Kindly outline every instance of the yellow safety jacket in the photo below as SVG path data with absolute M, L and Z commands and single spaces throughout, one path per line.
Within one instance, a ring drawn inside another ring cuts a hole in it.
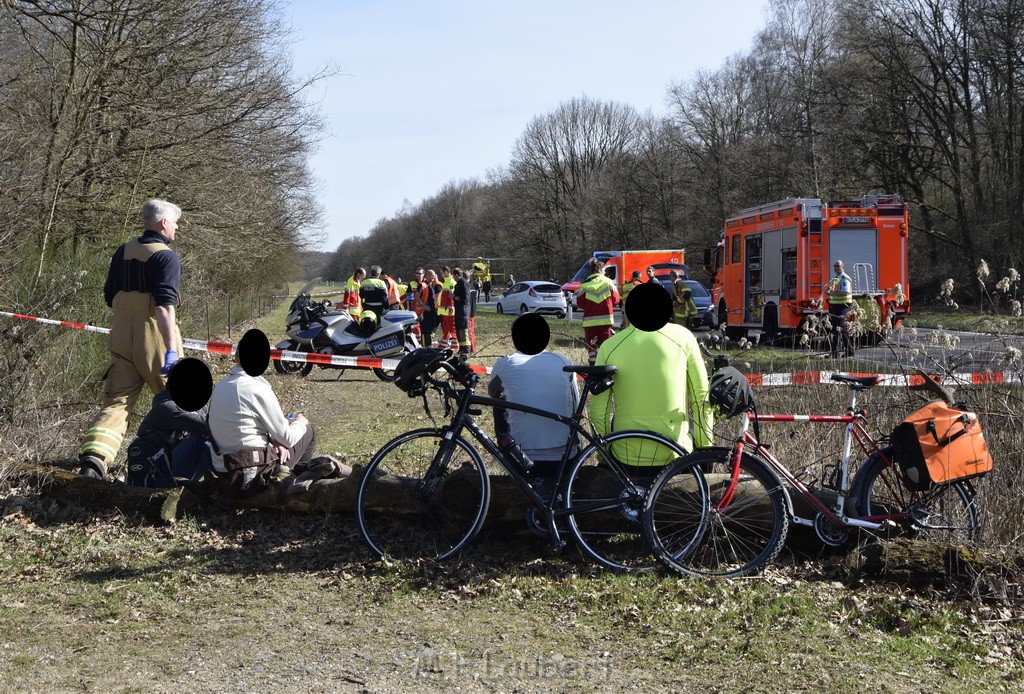
M 453 276 L 449 275 L 442 283 L 442 290 L 438 302 L 437 315 L 454 315 L 454 290 L 456 282 Z
M 673 287 L 673 312 L 676 323 L 685 326 L 689 319 L 697 314 L 697 308 L 692 296 L 692 289 L 687 285 L 683 279 L 677 279 Z
M 619 295 L 614 282 L 602 273 L 595 273 L 587 278 L 580 286 L 576 293 L 578 304 L 583 311 L 583 327 L 594 327 L 614 324 L 614 306 L 619 302 Z
M 828 292 L 828 301 L 830 305 L 843 305 L 853 303 L 852 288 L 852 280 L 845 272 L 837 275 L 830 280 Z
M 353 274 L 347 281 L 344 288 L 343 301 L 343 305 L 353 319 L 357 320 L 361 311 L 361 303 L 359 295 L 360 282 L 356 281 Z

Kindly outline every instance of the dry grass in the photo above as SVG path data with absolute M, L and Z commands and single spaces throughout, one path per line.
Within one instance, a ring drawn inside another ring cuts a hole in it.
M 388 566 L 370 561 L 350 518 L 204 510 L 168 528 L 50 500 L 35 489 L 14 487 L 0 475 L 0 579 L 6 587 L 0 602 L 0 684 L 6 691 L 165 691 L 284 690 L 309 691 L 574 690 L 777 691 L 781 689 L 853 691 L 989 691 L 1024 687 L 1024 658 L 1019 589 L 999 596 L 957 586 L 917 588 L 862 581 L 845 571 L 841 557 L 783 554 L 779 564 L 756 579 L 726 582 L 677 579 L 663 575 L 621 576 L 596 570 L 573 552 L 551 557 L 545 544 L 532 538 L 485 539 L 461 561 L 443 565 Z M 306 380 L 269 375 L 286 409 L 306 412 L 322 434 L 322 450 L 339 452 L 350 462 L 364 462 L 387 438 L 425 422 L 419 403 L 365 372 L 317 370 Z M 1007 386 L 964 389 L 963 396 L 982 414 L 998 467 L 980 486 L 986 512 L 985 545 L 1015 547 L 1021 521 L 1019 393 Z M 836 411 L 845 407 L 845 388 L 820 386 L 757 390 L 761 411 Z M 821 428 L 774 425 L 769 434 L 781 458 L 826 466 L 836 445 Z M 914 404 L 905 390 L 878 387 L 862 398 L 882 432 Z M 480 314 L 480 363 L 489 363 L 512 348 L 506 334 L 512 317 Z M 579 322 L 553 327 L 555 348 L 582 362 Z M 756 349 L 743 356 L 754 370 L 773 369 L 793 357 Z M 81 428 L 68 424 L 56 449 L 73 452 Z M 283 311 L 259 322 L 274 339 L 282 334 Z M 226 359 L 214 361 L 218 374 L 227 369 Z

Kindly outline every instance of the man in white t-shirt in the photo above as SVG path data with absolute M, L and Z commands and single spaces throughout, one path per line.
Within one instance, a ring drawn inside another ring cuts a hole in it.
M 302 414 L 286 417 L 269 383 L 262 376 L 270 362 L 270 346 L 266 335 L 258 329 L 248 331 L 239 342 L 237 349 L 237 366 L 213 389 L 209 411 L 209 429 L 223 459 L 214 458 L 214 469 L 225 482 L 225 495 L 243 499 L 257 493 L 269 485 L 275 468 L 280 464 L 294 468 L 307 465 L 315 453 L 316 433 Z
M 574 374 L 563 371 L 563 367 L 573 363 L 563 356 L 546 350 L 550 337 L 550 329 L 545 319 L 540 315 L 529 313 L 518 316 L 512 325 L 512 339 L 517 351 L 498 360 L 492 369 L 488 390 L 491 397 L 529 406 L 570 417 L 574 412 L 579 396 Z M 563 454 L 569 428 L 553 419 L 509 409 L 494 408 L 495 431 L 499 444 L 531 474 L 543 476 L 555 472 Z

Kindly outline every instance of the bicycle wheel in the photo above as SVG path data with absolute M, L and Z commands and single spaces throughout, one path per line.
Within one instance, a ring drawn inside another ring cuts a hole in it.
M 368 464 L 359 485 L 356 501 L 356 516 L 360 533 L 370 549 L 379 559 L 406 560 L 425 558 L 446 559 L 460 552 L 475 535 L 483 523 L 490 499 L 489 478 L 479 454 L 461 437 L 446 442 L 444 429 L 420 429 L 403 434 L 384 445 Z
M 974 500 L 973 488 L 965 480 L 936 486 L 921 492 L 910 491 L 904 483 L 903 471 L 893 459 L 891 449 L 885 449 L 882 456 L 874 454 L 863 463 L 854 481 L 853 496 L 859 515 L 869 517 L 887 517 L 896 522 L 904 536 L 953 543 L 969 543 L 976 540 L 980 531 L 979 516 Z
M 648 542 L 660 562 L 671 571 L 685 575 L 743 576 L 759 572 L 779 554 L 787 533 L 791 514 L 788 493 L 778 476 L 760 459 L 744 454 L 741 460 L 737 486 L 731 485 L 731 450 L 727 448 L 709 448 L 696 451 L 665 471 L 654 483 L 648 493 L 644 508 L 644 529 Z M 689 478 L 695 470 L 702 470 L 707 484 L 707 509 L 695 508 L 700 499 L 688 492 Z
M 644 539 L 641 524 L 642 504 L 647 487 L 663 466 L 681 458 L 686 453 L 677 443 L 652 432 L 622 431 L 610 435 L 603 446 L 589 445 L 580 454 L 570 473 L 566 488 L 566 513 L 571 534 L 583 553 L 605 567 L 617 570 L 634 571 L 655 568 L 656 562 Z M 699 473 L 694 473 L 694 483 L 700 486 Z

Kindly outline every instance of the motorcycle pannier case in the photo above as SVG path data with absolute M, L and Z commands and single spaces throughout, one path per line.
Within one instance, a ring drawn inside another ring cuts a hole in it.
M 915 491 L 923 491 L 933 484 L 939 484 L 982 475 L 991 470 L 993 463 L 976 414 L 951 407 L 943 401 L 931 401 L 911 414 L 896 427 L 891 437 L 896 458 L 906 476 L 908 486 Z

